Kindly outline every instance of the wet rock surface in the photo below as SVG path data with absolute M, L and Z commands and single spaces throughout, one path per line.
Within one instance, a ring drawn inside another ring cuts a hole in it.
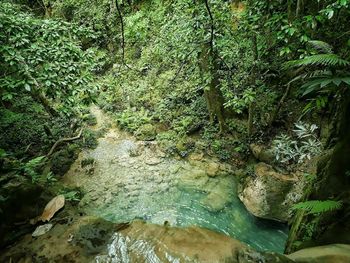
M 296 173 L 292 174 L 283 174 L 275 171 L 272 166 L 264 163 L 258 163 L 255 167 L 253 176 L 246 177 L 245 180 L 241 186 L 239 197 L 246 207 L 254 216 L 269 219 L 285 222 L 291 217 L 291 209 L 294 204 L 300 201 L 302 197 L 303 183 L 301 179 L 301 174 Z
M 329 245 L 314 247 L 300 250 L 289 255 L 287 257 L 298 263 L 346 263 L 350 262 L 350 245 L 342 244 L 333 244 Z
M 167 158 L 155 141 L 139 141 L 116 128 L 97 107 L 91 109 L 97 119 L 97 124 L 92 128 L 97 131 L 106 126 L 110 127 L 99 140 L 96 148 L 82 151 L 69 170 L 62 178 L 65 187 L 72 189 L 80 189 L 84 194 L 80 202 L 73 207 L 68 204 L 50 223 L 54 225 L 48 232 L 36 237 L 30 236 L 34 229 L 14 247 L 8 248 L 1 257 L 14 262 L 94 262 L 96 256 L 101 255 L 98 262 L 188 262 L 186 261 L 176 261 L 176 257 L 184 259 L 187 252 L 190 262 L 224 262 L 225 257 L 231 258 L 237 255 L 231 251 L 233 243 L 246 247 L 237 241 L 232 241 L 231 237 L 239 239 L 259 250 L 282 251 L 286 236 L 285 225 L 272 225 L 259 221 L 247 212 L 237 197 L 236 186 L 236 179 L 233 175 L 233 167 L 198 153 L 187 160 L 183 159 Z M 111 259 L 109 251 L 113 243 L 115 233 L 122 234 L 118 238 L 127 244 L 130 254 L 126 260 L 121 256 L 117 259 Z M 151 246 L 160 248 L 154 252 L 161 261 L 147 261 L 145 254 L 138 260 L 139 252 Z M 136 219 L 143 220 L 158 226 L 138 223 L 138 227 L 131 227 L 129 232 L 121 231 L 128 225 L 121 222 L 131 222 Z M 149 241 L 145 244 L 135 236 L 136 232 Z M 163 250 L 162 239 L 172 250 Z M 208 255 L 215 261 L 205 261 L 204 255 Z M 247 259 L 258 253 L 253 250 L 254 254 L 244 254 Z M 224 248 L 223 252 L 218 248 L 217 243 Z M 210 229 L 215 231 L 204 230 L 198 227 Z M 40 213 L 45 204 L 40 207 Z M 128 239 L 136 241 L 129 243 Z
M 78 158 L 72 166 L 70 170 L 63 178 L 64 183 L 71 188 L 80 187 L 85 194 L 79 204 L 79 209 L 90 215 L 95 215 L 114 222 L 126 222 L 135 219 L 142 219 L 152 223 L 161 224 L 167 223 L 172 226 L 185 226 L 196 225 L 206 227 L 246 241 L 252 240 L 251 244 L 257 248 L 270 248 L 274 250 L 281 251 L 286 238 L 285 227 L 281 226 L 278 231 L 273 227 L 257 224 L 255 218 L 248 213 L 238 199 L 236 191 L 236 179 L 233 174 L 233 167 L 212 158 L 208 159 L 201 153 L 191 154 L 188 160 L 168 158 L 155 141 L 139 141 L 128 134 L 111 125 L 111 127 L 99 141 L 96 149 L 81 152 Z M 109 121 L 98 108 L 93 108 L 93 112 L 97 119 L 96 130 L 102 124 L 98 118 L 104 118 L 104 123 Z M 90 160 L 93 165 L 93 170 L 90 165 L 82 166 L 82 160 Z M 258 233 L 260 238 L 251 239 Z
M 346 263 L 349 258 L 349 245 L 332 245 L 301 250 L 287 256 L 270 252 L 259 252 L 239 241 L 222 234 L 199 227 L 171 227 L 167 225 L 161 225 L 151 224 L 138 220 L 128 223 L 114 223 L 92 216 L 74 217 L 74 219 L 63 224 L 55 222 L 53 227 L 47 234 L 33 238 L 29 233 L 19 243 L 0 254 L 0 262 L 17 262 L 21 263 L 30 262 L 60 262 L 83 263 L 87 262 L 104 263 L 173 263 L 177 262 L 190 263 L 222 263 L 226 262 L 237 263 L 291 263 L 295 262 L 302 263 Z
M 150 263 L 183 262 L 206 262 L 210 263 L 221 262 L 243 263 L 266 262 L 292 262 L 284 256 L 272 253 L 263 253 L 255 251 L 239 241 L 222 234 L 196 227 L 180 228 L 149 224 L 142 221 L 135 221 L 131 223 L 116 224 L 94 217 L 80 217 L 68 225 L 56 224 L 47 235 L 33 238 L 28 235 L 21 240 L 21 246 L 15 246 L 10 248 L 4 253 L 0 255 L 1 262 L 82 262 L 115 262 L 126 263 L 141 262 Z

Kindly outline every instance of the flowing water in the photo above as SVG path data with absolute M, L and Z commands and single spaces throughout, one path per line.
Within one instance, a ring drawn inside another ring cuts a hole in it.
M 174 226 L 187 226 L 194 225 L 220 232 L 242 241 L 259 250 L 268 250 L 282 253 L 287 236 L 287 230 L 285 225 L 258 220 L 247 211 L 239 200 L 236 191 L 236 179 L 232 174 L 231 167 L 198 156 L 191 161 L 179 160 L 172 158 L 167 158 L 160 150 L 156 143 L 137 141 L 132 137 L 112 126 L 107 132 L 104 137 L 100 138 L 96 149 L 82 152 L 78 158 L 64 178 L 65 183 L 69 186 L 77 186 L 82 188 L 86 194 L 80 202 L 80 207 L 85 213 L 99 216 L 113 222 L 124 222 L 139 219 L 158 224 L 164 224 Z M 92 111 L 97 117 L 98 123 L 95 129 L 100 129 L 103 123 L 109 122 L 108 118 L 97 108 L 93 106 Z M 88 165 L 81 165 L 85 161 Z

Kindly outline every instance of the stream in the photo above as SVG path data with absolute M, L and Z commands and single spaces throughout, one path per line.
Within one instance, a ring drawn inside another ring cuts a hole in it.
M 79 156 L 63 179 L 64 183 L 69 187 L 79 187 L 86 193 L 79 204 L 79 209 L 88 215 L 94 215 L 116 223 L 140 219 L 157 224 L 175 226 L 189 226 L 193 225 L 220 232 L 244 242 L 257 250 L 266 251 L 282 252 L 287 238 L 287 229 L 285 225 L 257 219 L 248 212 L 238 198 L 236 191 L 236 179 L 232 174 L 232 168 L 228 165 L 220 163 L 215 160 L 207 159 L 200 155 L 194 155 L 188 160 L 169 158 L 162 152 L 155 142 L 138 141 L 130 135 L 118 129 L 109 118 L 98 107 L 94 106 L 90 109 L 97 119 L 97 124 L 91 129 L 98 130 L 107 125 L 110 127 L 103 137 L 98 139 L 98 145 L 96 149 L 82 151 Z

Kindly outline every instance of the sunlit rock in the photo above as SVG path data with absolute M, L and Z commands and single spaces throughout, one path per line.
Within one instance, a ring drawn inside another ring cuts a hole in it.
M 283 174 L 275 171 L 272 166 L 262 163 L 260 163 L 255 166 L 254 174 L 256 175 L 245 178 L 245 182 L 241 186 L 241 190 L 239 194 L 239 197 L 249 211 L 254 215 L 258 217 L 280 221 L 287 221 L 291 216 L 291 207 L 301 199 L 302 195 L 302 181 L 299 174 Z

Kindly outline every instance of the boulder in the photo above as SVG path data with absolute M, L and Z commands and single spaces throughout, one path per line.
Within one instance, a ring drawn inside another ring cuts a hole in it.
M 31 232 L 32 228 L 27 228 L 22 224 L 16 227 L 16 223 L 21 222 L 29 222 L 29 220 L 37 216 L 42 211 L 40 211 L 45 204 L 47 200 L 42 198 L 41 195 L 44 189 L 40 186 L 31 182 L 28 178 L 21 176 L 13 177 L 4 175 L 0 178 L 4 180 L 0 184 L 0 247 L 8 244 L 14 241 L 19 236 L 27 232 Z
M 225 206 L 231 201 L 228 197 L 227 199 L 227 195 L 216 192 L 212 192 L 208 194 L 201 202 L 208 210 L 212 212 L 216 212 L 220 211 L 225 208 Z
M 181 173 L 178 180 L 178 186 L 181 188 L 190 189 L 203 190 L 208 182 L 209 179 L 205 171 L 201 169 L 195 169 L 191 170 L 186 170 Z
M 272 151 L 266 148 L 265 146 L 256 144 L 250 144 L 249 147 L 254 157 L 261 162 L 264 162 L 268 164 L 272 164 L 275 160 L 275 156 L 273 155 Z
M 350 245 L 340 244 L 332 244 L 330 245 L 320 246 L 316 247 L 308 248 L 297 251 L 287 256 L 289 258 L 298 263 L 350 263 Z
M 166 222 L 162 225 L 150 224 L 137 220 L 131 223 L 117 224 L 93 217 L 79 217 L 68 225 L 58 223 L 54 225 L 50 232 L 34 239 L 30 234 L 16 244 L 2 251 L 0 255 L 0 262 L 68 262 L 75 263 L 96 262 L 100 263 L 115 262 L 180 262 L 217 263 L 221 262 L 242 263 L 289 263 L 294 262 L 283 255 L 274 253 L 258 252 L 243 243 L 228 236 L 207 229 L 196 227 L 172 227 Z
M 283 174 L 275 171 L 272 166 L 265 163 L 258 163 L 255 167 L 254 176 L 246 177 L 244 181 L 240 182 L 239 191 L 239 197 L 245 206 L 253 215 L 257 217 L 285 222 L 291 217 L 291 208 L 293 205 L 301 200 L 303 193 L 303 181 L 298 173 L 290 174 Z
M 220 167 L 219 163 L 213 162 L 211 161 L 206 164 L 206 169 L 207 175 L 211 177 L 215 177 L 218 174 Z
M 220 211 L 230 204 L 233 201 L 234 197 L 235 182 L 234 177 L 230 176 L 221 176 L 218 178 L 218 183 L 208 183 L 203 190 L 209 193 L 200 201 L 208 210 L 212 212 L 216 212 Z
M 221 262 L 242 263 L 275 262 L 288 263 L 293 261 L 284 256 L 272 253 L 258 252 L 252 249 L 239 241 L 222 234 L 198 227 L 187 227 L 185 228 L 171 227 L 146 223 L 141 221 L 134 221 L 130 226 L 114 234 L 107 253 L 98 255 L 95 260 L 98 262 L 111 262 L 111 260 L 117 258 L 122 262 L 198 262 L 217 263 Z
M 151 124 L 145 124 L 141 126 L 140 126 L 135 133 L 135 135 L 138 140 L 149 141 L 155 140 L 157 134 L 156 132 L 156 128 Z

